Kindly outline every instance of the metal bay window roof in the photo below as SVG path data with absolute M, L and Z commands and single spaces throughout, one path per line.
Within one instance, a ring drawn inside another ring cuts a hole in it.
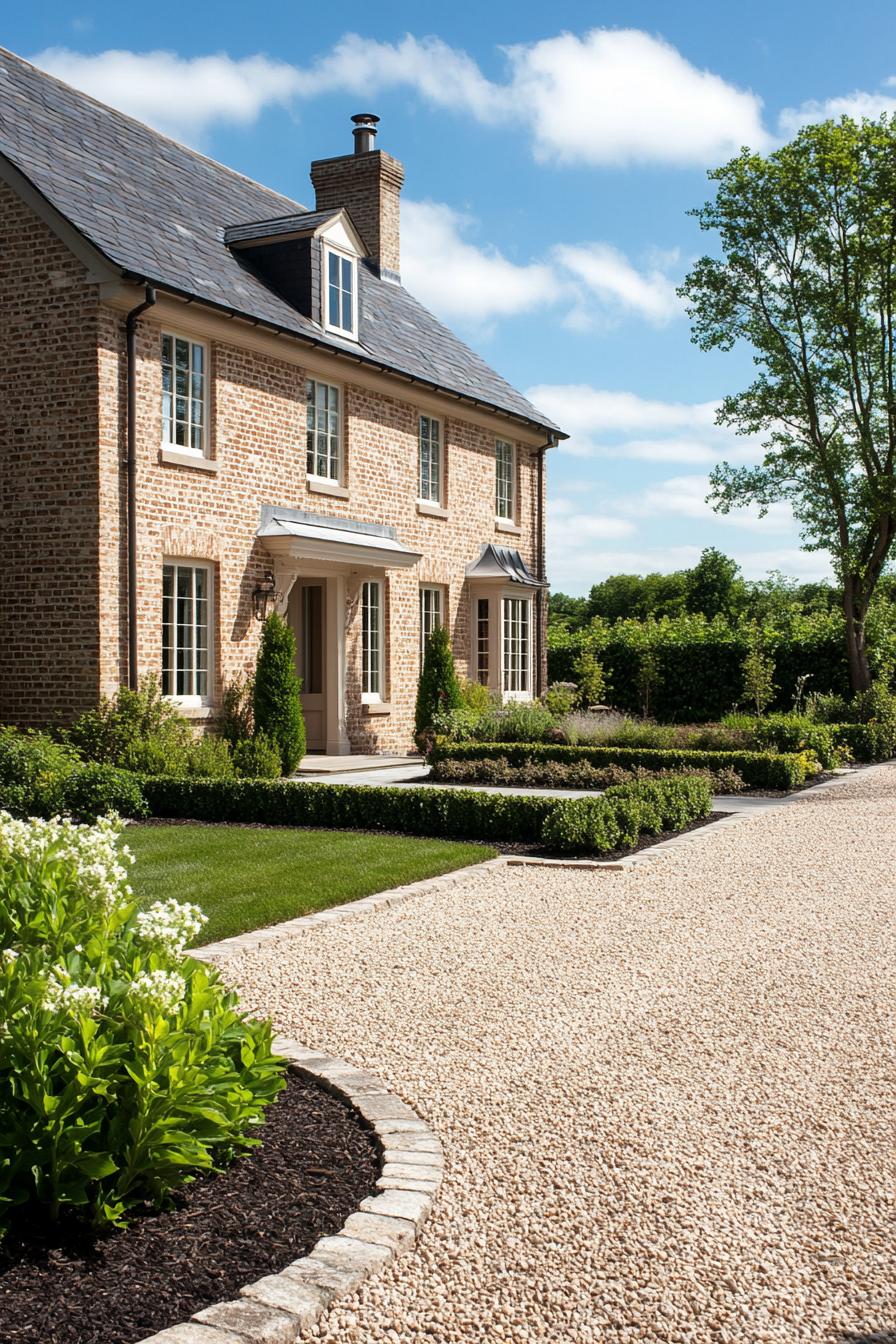
M 518 550 L 492 543 L 486 543 L 482 545 L 479 558 L 466 567 L 466 577 L 471 582 L 508 582 L 531 588 L 538 588 L 546 586 L 532 574 Z
M 396 530 L 388 526 L 314 514 L 286 508 L 263 506 L 261 524 L 256 534 L 271 554 L 278 557 L 318 561 L 372 568 L 411 568 L 419 562 L 421 555 L 405 546 L 397 538 Z

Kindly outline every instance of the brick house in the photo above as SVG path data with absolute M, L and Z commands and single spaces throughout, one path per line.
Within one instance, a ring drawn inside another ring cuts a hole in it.
M 374 146 L 376 117 L 355 117 L 354 152 L 312 163 L 313 211 L 168 139 L 0 50 L 0 566 L 0 721 L 25 724 L 67 721 L 119 686 L 154 672 L 191 718 L 213 721 L 224 683 L 254 666 L 263 613 L 276 603 L 295 629 L 310 749 L 335 753 L 408 751 L 423 637 L 436 622 L 448 625 L 459 671 L 512 698 L 540 693 L 545 678 L 544 459 L 562 433 L 423 308 L 400 284 L 399 202 L 403 165 Z

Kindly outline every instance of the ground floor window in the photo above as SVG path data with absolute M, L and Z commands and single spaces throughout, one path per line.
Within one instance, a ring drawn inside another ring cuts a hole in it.
M 382 699 L 383 683 L 383 653 L 384 649 L 383 632 L 383 587 L 379 581 L 367 581 L 362 586 L 361 602 L 362 616 L 362 701 L 378 701 Z
M 427 640 L 435 628 L 444 625 L 443 606 L 443 591 L 439 586 L 426 585 L 420 587 L 420 642 L 421 664 L 425 653 Z
M 162 623 L 162 687 L 164 695 L 198 703 L 209 697 L 210 672 L 211 566 L 192 562 L 170 561 L 163 564 Z
M 523 598 L 504 598 L 502 602 L 503 630 L 503 688 L 506 693 L 526 693 L 530 688 L 530 602 Z
M 478 598 L 476 605 L 476 674 L 479 684 L 489 685 L 490 659 L 490 643 L 489 602 L 488 598 Z

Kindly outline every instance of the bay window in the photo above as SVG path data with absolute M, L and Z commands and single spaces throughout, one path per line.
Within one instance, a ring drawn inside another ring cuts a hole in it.
M 505 596 L 502 600 L 502 684 L 505 694 L 522 697 L 530 693 L 530 638 L 531 624 L 529 599 Z

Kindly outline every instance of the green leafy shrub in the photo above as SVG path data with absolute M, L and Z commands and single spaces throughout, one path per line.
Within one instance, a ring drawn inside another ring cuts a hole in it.
M 460 698 L 460 708 L 483 715 L 493 707 L 494 697 L 487 685 L 464 678 L 459 678 Z
M 227 777 L 234 773 L 227 741 L 208 734 L 198 736 L 174 704 L 163 696 L 159 679 L 146 675 L 136 691 L 122 685 L 112 698 L 104 697 L 97 708 L 84 712 L 68 731 L 67 739 L 86 759 L 143 774 L 166 774 L 182 776 Z
M 573 708 L 587 709 L 594 705 L 603 703 L 607 693 L 607 683 L 603 666 L 595 656 L 593 649 L 584 646 L 575 659 L 572 668 L 572 674 L 576 689 L 574 703 L 561 712 L 568 712 Z
M 126 817 L 138 817 L 145 814 L 145 804 L 138 780 L 131 774 L 108 765 L 83 762 L 72 746 L 55 742 L 44 734 L 0 727 L 0 808 L 18 817 L 67 815 L 90 822 L 112 810 Z
M 773 702 L 777 688 L 774 682 L 774 660 L 763 647 L 757 634 L 752 640 L 743 664 L 744 700 L 754 708 L 757 716 L 761 716 L 767 707 Z
M 217 718 L 217 727 L 221 737 L 234 749 L 241 743 L 252 737 L 254 730 L 253 708 L 254 676 L 239 675 L 228 681 L 223 685 L 220 708 Z
M 415 737 L 420 741 L 424 735 L 434 730 L 437 720 L 460 709 L 463 703 L 463 696 L 457 675 L 447 627 L 437 624 L 427 637 L 415 704 Z M 475 713 L 475 706 L 467 705 Z
M 554 732 L 557 726 L 555 718 L 545 706 L 536 701 L 511 701 L 502 707 L 494 709 L 480 720 L 475 735 L 478 740 L 504 742 L 526 742 L 547 740 Z
M 32 814 L 50 816 L 63 810 L 63 784 L 68 775 L 81 766 L 80 757 L 74 748 L 54 741 L 44 734 L 2 726 L 0 730 L 0 806 L 19 816 Z
M 238 742 L 232 752 L 233 762 L 237 775 L 248 778 L 278 778 L 281 774 L 281 758 L 279 748 L 265 733 L 261 732 L 252 737 L 245 738 Z
M 144 782 L 151 811 L 155 816 L 341 829 L 388 830 L 447 838 L 543 844 L 570 852 L 596 853 L 616 847 L 617 839 L 608 842 L 597 829 L 590 829 L 581 818 L 603 799 L 560 799 L 527 795 L 499 794 L 459 789 L 380 787 L 307 783 L 290 780 L 226 780 L 218 781 L 184 780 L 156 777 Z M 670 797 L 681 797 L 680 786 L 695 781 L 676 779 L 656 781 L 658 787 L 671 789 Z M 686 796 L 709 800 L 709 789 L 705 781 L 698 781 L 702 788 Z M 557 811 L 566 819 L 547 825 Z
M 223 988 L 214 971 L 184 956 L 185 943 L 201 929 L 202 915 L 195 907 L 167 900 L 139 913 L 127 882 L 128 851 L 117 848 L 117 826 L 106 820 L 91 828 L 58 821 L 17 822 L 0 813 L 0 1132 L 0 1233 L 15 1223 L 37 1224 L 75 1216 L 97 1227 L 120 1225 L 148 1202 L 156 1206 L 197 1171 L 211 1171 L 254 1143 L 252 1132 L 282 1085 L 282 1063 L 272 1055 L 270 1024 L 252 1023 L 240 1015 L 235 996 Z
M 816 722 L 807 716 L 793 713 L 770 715 L 754 720 L 750 732 L 751 744 L 756 748 L 788 753 L 795 752 L 807 752 L 814 756 L 824 769 L 836 768 L 843 763 L 843 752 L 830 725 Z
M 682 777 L 674 780 L 636 782 L 613 787 L 597 799 L 563 801 L 545 821 L 544 840 L 549 846 L 562 852 L 606 852 L 635 845 L 642 834 L 657 834 L 663 831 L 677 831 L 711 812 L 712 800 L 708 781 L 697 777 Z
M 618 747 L 589 747 L 544 743 L 473 743 L 439 745 L 431 755 L 434 766 L 447 759 L 470 760 L 486 760 L 504 756 L 515 766 L 530 762 L 561 761 L 588 761 L 596 765 L 618 765 L 622 767 L 695 772 L 714 772 L 725 769 L 734 770 L 749 788 L 779 790 L 788 790 L 802 785 L 810 774 L 817 772 L 817 764 L 808 753 L 780 754 L 768 752 L 714 752 L 679 749 L 657 749 Z
M 549 686 L 543 698 L 544 706 L 552 716 L 558 719 L 573 712 L 576 706 L 577 688 L 574 682 L 555 682 Z
M 295 669 L 296 651 L 295 638 L 289 626 L 276 612 L 271 612 L 265 623 L 258 658 L 253 689 L 253 712 L 255 731 L 264 733 L 279 748 L 282 773 L 288 775 L 294 771 L 306 752 L 306 736 L 300 696 L 301 683 Z
M 104 764 L 89 762 L 70 772 L 62 781 L 60 812 L 78 821 L 91 823 L 111 812 L 126 818 L 138 818 L 146 815 L 147 808 L 137 777 L 129 772 Z M 52 815 L 56 810 L 41 809 L 38 815 Z

